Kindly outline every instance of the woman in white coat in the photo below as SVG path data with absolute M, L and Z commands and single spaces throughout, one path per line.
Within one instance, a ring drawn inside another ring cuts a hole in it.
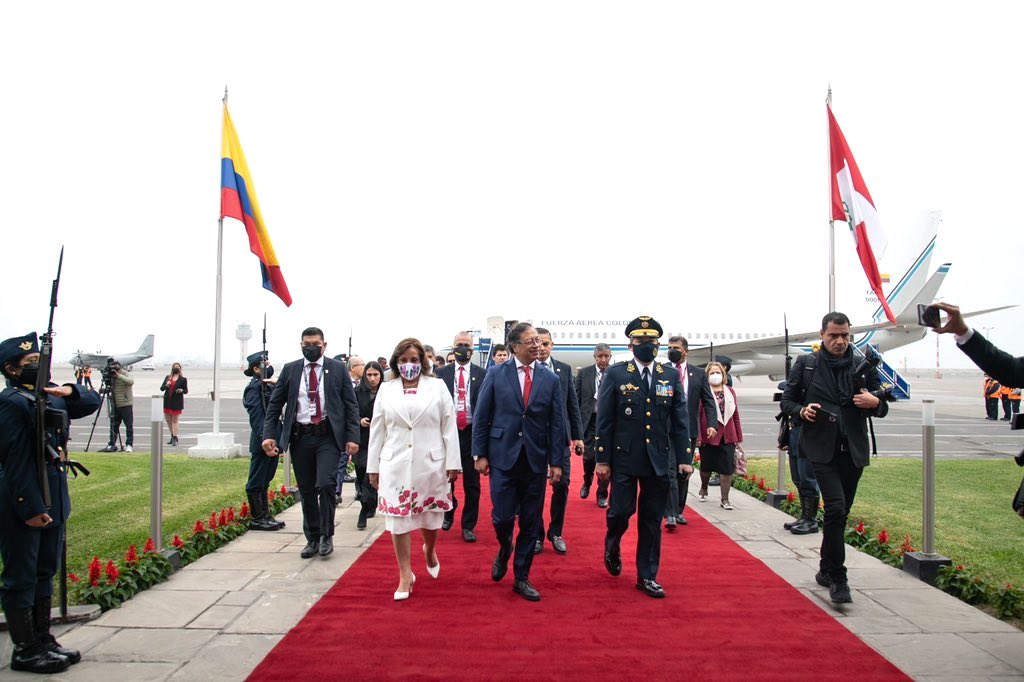
M 435 549 L 437 530 L 442 527 L 444 513 L 452 508 L 450 486 L 457 478 L 462 463 L 453 401 L 442 380 L 431 376 L 424 346 L 417 339 L 407 338 L 397 345 L 390 359 L 391 380 L 379 387 L 370 428 L 366 471 L 371 485 L 378 489 L 378 512 L 384 516 L 386 529 L 391 533 L 400 573 L 399 585 L 393 596 L 397 602 L 409 598 L 416 578 L 411 569 L 411 531 L 419 529 L 422 536 L 427 572 L 434 578 L 439 577 L 440 565 Z

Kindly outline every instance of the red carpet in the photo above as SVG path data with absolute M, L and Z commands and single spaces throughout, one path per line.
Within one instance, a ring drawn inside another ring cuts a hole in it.
M 463 543 L 458 524 L 438 542 L 441 576 L 433 581 L 426 572 L 420 542 L 413 540 L 413 566 L 417 580 L 411 600 L 397 603 L 391 598 L 399 580 L 390 535 L 385 532 L 254 670 L 248 680 L 343 679 L 566 680 L 599 678 L 661 680 L 906 680 L 906 676 L 760 562 L 695 513 L 688 513 L 689 525 L 663 537 L 660 581 L 668 597 L 657 601 L 635 589 L 635 516 L 623 541 L 623 574 L 615 579 L 603 567 L 604 512 L 593 501 L 578 499 L 579 482 L 573 481 L 566 523 L 567 556 L 556 555 L 548 542 L 533 564 L 530 580 L 543 596 L 539 603 L 530 603 L 512 593 L 512 567 L 501 583 L 491 582 L 490 567 L 498 547 L 490 522 L 490 502 L 484 478 L 477 544 Z

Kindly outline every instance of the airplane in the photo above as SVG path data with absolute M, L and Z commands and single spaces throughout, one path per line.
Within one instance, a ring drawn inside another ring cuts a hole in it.
M 670 321 L 664 328 L 663 345 L 670 336 L 679 334 L 687 339 L 689 346 L 688 361 L 697 365 L 707 364 L 715 356 L 725 356 L 731 360 L 730 375 L 737 376 L 767 375 L 773 382 L 785 378 L 786 355 L 812 352 L 821 338 L 818 330 L 785 335 L 765 332 L 725 332 L 695 331 L 693 327 L 680 326 Z M 915 342 L 925 337 L 929 329 L 918 324 L 917 304 L 932 304 L 952 263 L 943 263 L 931 276 L 927 276 L 931 255 L 934 250 L 937 230 L 933 228 L 928 243 L 885 298 L 896 316 L 896 324 L 889 323 L 880 304 L 868 324 L 851 325 L 854 346 L 863 354 L 868 346 L 881 353 Z M 632 357 L 622 332 L 629 320 L 575 320 L 538 318 L 527 322 L 551 331 L 553 341 L 552 356 L 576 368 L 592 364 L 594 345 L 607 342 L 616 362 Z M 491 346 L 505 338 L 507 323 L 502 317 L 488 317 L 486 330 L 475 344 L 483 362 Z M 1015 307 L 1010 305 L 963 313 L 965 318 Z M 903 380 L 892 372 L 895 383 Z
M 106 354 L 98 352 L 94 354 L 86 353 L 79 350 L 71 357 L 70 362 L 74 367 L 83 367 L 87 365 L 96 368 L 100 368 L 106 365 L 108 358 L 113 358 L 124 367 L 128 368 L 134 364 L 152 357 L 154 352 L 155 335 L 149 334 L 135 353 L 115 354 Z

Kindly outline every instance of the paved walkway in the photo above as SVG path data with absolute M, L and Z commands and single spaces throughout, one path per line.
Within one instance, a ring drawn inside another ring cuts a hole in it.
M 281 638 L 335 582 L 382 532 L 382 519 L 370 519 L 367 531 L 354 531 L 358 507 L 339 508 L 334 554 L 327 560 L 302 560 L 301 510 L 297 504 L 277 518 L 287 521 L 287 529 L 274 533 L 250 532 L 173 575 L 170 580 L 145 592 L 90 623 L 58 628 L 62 644 L 82 650 L 85 659 L 67 672 L 49 679 L 82 681 L 243 680 Z M 788 516 L 735 490 L 730 495 L 736 509 L 728 513 L 712 502 L 696 503 L 696 481 L 693 482 L 690 513 L 698 512 L 859 637 L 916 680 L 1024 680 L 1024 633 L 867 555 L 849 549 L 847 561 L 854 603 L 839 608 L 829 603 L 827 590 L 814 583 L 820 535 L 795 536 L 781 529 Z M 26 673 L 13 673 L 6 667 L 0 671 L 0 679 L 39 679 Z M 10 662 L 10 642 L 5 635 L 0 660 Z M 382 598 L 390 594 L 392 576 L 387 576 Z M 779 645 L 785 645 L 785 629 L 780 627 Z M 685 539 L 685 527 L 674 535 Z

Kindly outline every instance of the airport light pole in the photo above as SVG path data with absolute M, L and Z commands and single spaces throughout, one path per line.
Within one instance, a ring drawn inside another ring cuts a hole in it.
M 992 342 L 991 331 L 995 329 L 995 326 L 982 326 L 981 328 L 984 332 L 985 338 Z

